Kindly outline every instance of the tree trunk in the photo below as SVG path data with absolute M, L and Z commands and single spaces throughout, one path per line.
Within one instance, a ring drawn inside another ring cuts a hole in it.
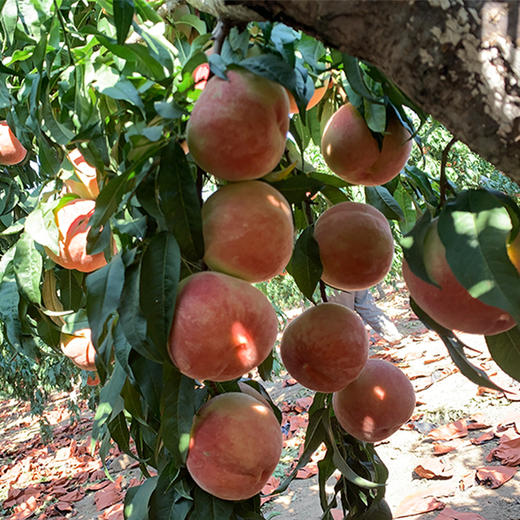
M 375 1 L 371 0 L 226 0 L 231 9 L 240 4 L 270 20 L 280 21 L 316 37 L 327 45 L 368 61 L 377 66 L 420 106 L 443 124 L 460 140 L 511 178 L 520 183 L 520 100 L 519 1 L 495 2 L 480 0 Z

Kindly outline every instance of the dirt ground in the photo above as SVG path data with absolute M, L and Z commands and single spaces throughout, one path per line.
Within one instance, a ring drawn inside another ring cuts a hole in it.
M 520 478 L 516 473 L 520 460 L 520 385 L 500 371 L 490 358 L 483 337 L 460 335 L 473 350 L 468 351 L 471 362 L 485 370 L 489 377 L 508 392 L 500 393 L 480 388 L 459 373 L 438 337 L 425 329 L 410 311 L 404 290 L 391 290 L 378 304 L 395 322 L 404 338 L 399 344 L 390 346 L 375 333 L 371 333 L 371 356 L 388 359 L 402 368 L 415 386 L 418 402 L 411 421 L 386 441 L 376 444 L 376 450 L 389 469 L 386 498 L 396 518 L 431 520 L 520 520 Z M 2 433 L 0 455 L 0 519 L 23 520 L 27 518 L 73 518 L 81 520 L 122 520 L 124 490 L 137 483 L 139 475 L 134 462 L 114 449 L 110 452 L 108 468 L 113 480 L 107 479 L 97 456 L 89 453 L 92 415 L 83 404 L 80 422 L 72 423 L 66 406 L 67 396 L 57 395 L 46 411 L 46 417 L 55 432 L 52 442 L 46 445 L 40 441 L 36 420 L 29 415 L 28 405 L 11 401 L 0 402 L 0 429 Z M 306 416 L 312 393 L 291 380 L 283 372 L 275 383 L 265 385 L 272 398 L 284 411 L 284 452 L 275 476 L 284 476 L 303 441 Z M 262 507 L 267 518 L 319 520 L 321 516 L 315 463 L 311 463 L 283 494 L 270 499 Z M 338 510 L 334 517 L 343 518 Z

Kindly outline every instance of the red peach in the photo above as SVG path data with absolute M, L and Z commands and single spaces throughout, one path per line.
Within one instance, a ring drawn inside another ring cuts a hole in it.
M 315 226 L 314 237 L 318 243 L 320 256 L 323 267 L 322 280 L 333 287 L 344 290 L 362 290 L 377 284 L 385 277 L 391 267 L 394 249 L 392 233 L 388 222 L 382 213 L 371 205 L 352 202 L 343 202 L 332 207 L 324 212 L 318 219 Z
M 201 408 L 195 417 L 192 428 L 187 461 L 187 468 L 191 476 L 200 487 L 209 493 L 221 499 L 237 501 L 249 498 L 260 492 L 278 464 L 282 449 L 282 435 L 280 426 L 272 410 L 253 397 L 243 393 L 231 392 L 213 397 Z
M 388 361 L 376 359 L 369 359 L 359 377 L 343 389 L 333 394 L 333 408 L 338 422 L 345 431 L 360 440 L 368 442 L 376 442 L 387 438 L 400 428 L 412 415 L 416 401 L 413 386 L 405 374 L 398 368 Z
M 291 209 L 288 203 L 281 193 L 266 183 L 259 181 L 246 181 L 227 185 L 219 189 L 207 199 L 202 208 L 203 230 L 205 249 L 204 261 L 211 269 L 229 274 L 251 282 L 265 281 L 281 273 L 289 262 L 292 253 L 294 232 Z
M 266 175 L 277 165 L 284 151 L 289 122 L 289 101 L 284 88 L 278 84 L 244 70 L 228 70 L 227 81 L 215 76 L 210 79 L 195 104 L 187 128 L 187 141 L 188 147 L 196 163 L 203 169 L 219 178 L 233 181 L 255 179 Z
M 64 355 L 70 358 L 75 365 L 82 369 L 92 371 L 96 369 L 95 360 L 96 352 L 91 339 L 91 330 L 88 328 L 84 328 L 76 331 L 72 334 L 68 334 L 62 333 L 60 339 L 60 346 Z
M 189 276 L 180 284 L 169 342 L 169 351 L 172 361 L 183 374 L 196 380 L 226 381 L 242 376 L 265 360 L 273 346 L 277 335 L 278 323 L 275 311 L 267 298 L 262 292 L 245 281 L 220 273 L 206 271 Z
M 0 165 L 14 165 L 20 163 L 26 156 L 27 151 L 14 134 L 6 121 L 0 121 Z
M 365 327 L 360 317 L 353 311 L 342 305 L 331 303 L 324 303 L 307 310 L 289 324 L 283 334 L 280 347 L 282 360 L 290 375 L 307 388 L 321 392 L 334 392 L 342 389 L 358 377 L 368 358 L 368 338 Z

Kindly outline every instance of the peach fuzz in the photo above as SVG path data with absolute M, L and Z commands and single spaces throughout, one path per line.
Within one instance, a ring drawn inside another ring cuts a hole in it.
M 505 311 L 496 307 L 488 305 L 473 297 L 469 293 L 458 281 L 450 268 L 446 258 L 446 250 L 440 239 L 437 229 L 437 220 L 434 220 L 426 234 L 423 248 L 424 264 L 428 276 L 436 283 L 438 287 L 423 280 L 413 273 L 407 263 L 403 260 L 403 276 L 411 296 L 419 306 L 423 310 L 437 322 L 446 328 L 476 334 L 492 335 L 511 329 L 515 324 L 513 318 Z
M 182 374 L 197 380 L 226 381 L 242 376 L 265 360 L 273 346 L 277 335 L 278 323 L 275 311 L 267 298 L 262 292 L 245 281 L 220 273 L 206 271 L 191 275 L 181 282 L 178 293 L 173 321 L 169 339 L 169 353 L 172 360 Z
M 339 108 L 328 121 L 322 136 L 321 148 L 324 159 L 334 173 L 348 182 L 368 186 L 384 184 L 397 176 L 407 162 L 412 146 L 412 142 L 410 134 L 400 122 L 395 114 L 391 113 L 384 136 L 381 150 L 362 116 L 350 102 Z
M 72 334 L 68 334 L 62 333 L 60 337 L 60 346 L 63 353 L 66 357 L 70 358 L 75 365 L 82 369 L 92 371 L 96 370 L 95 360 L 96 352 L 91 339 L 91 330 L 88 328 L 84 328 L 76 331 Z
M 414 389 L 406 375 L 398 368 L 388 361 L 376 359 L 369 359 L 365 367 L 357 379 L 343 389 L 333 394 L 333 408 L 337 419 L 342 428 L 348 433 L 359 440 L 369 442 L 377 442 L 387 438 L 399 429 L 412 415 L 416 401 Z
M 20 163 L 26 157 L 27 151 L 14 134 L 6 121 L 0 121 L 0 165 L 14 165 Z
M 215 76 L 210 79 L 196 102 L 187 126 L 187 144 L 193 158 L 201 168 L 219 178 L 232 181 L 247 180 L 259 178 L 272 171 L 279 161 L 284 151 L 289 122 L 289 101 L 284 88 L 278 84 L 244 70 L 227 70 L 228 81 Z
M 211 269 L 238 277 L 251 282 L 259 282 L 268 280 L 281 273 L 289 262 L 292 253 L 294 230 L 291 209 L 283 195 L 269 184 L 259 181 L 246 181 L 227 185 L 219 189 L 208 198 L 202 209 L 203 233 L 205 249 L 204 261 Z
M 331 303 L 324 303 L 306 310 L 286 327 L 281 340 L 280 350 L 283 363 L 291 376 L 304 386 L 315 391 L 328 393 L 340 390 L 356 379 L 368 360 L 368 336 L 361 318 L 353 311 L 342 305 Z
M 320 258 L 323 266 L 322 280 L 333 287 L 345 290 L 362 290 L 377 284 L 385 277 L 391 267 L 394 249 L 393 237 L 388 222 L 382 213 L 374 207 L 367 204 L 351 202 L 342 202 L 326 210 L 318 219 L 315 226 L 314 235 L 319 247 Z
M 282 435 L 280 425 L 271 409 L 252 397 L 243 393 L 231 392 L 218 395 L 209 400 L 196 414 L 192 427 L 188 455 L 186 464 L 189 473 L 196 483 L 205 491 L 221 499 L 238 501 L 249 498 L 260 492 L 278 464 L 282 449 Z
M 67 269 L 75 269 L 82 272 L 91 272 L 104 266 L 107 262 L 102 252 L 91 255 L 86 253 L 87 241 L 87 237 L 90 227 L 88 223 L 95 210 L 95 201 L 82 199 L 74 199 L 58 209 L 55 213 L 55 218 L 59 233 L 59 254 L 56 255 L 46 247 L 46 251 L 49 257 L 57 264 Z
M 77 148 L 68 154 L 68 158 L 73 165 L 75 174 L 78 180 L 71 178 L 65 180 L 65 185 L 67 189 L 67 192 L 76 194 L 83 199 L 90 199 L 95 200 L 99 193 L 99 189 L 97 181 L 97 173 L 94 167 L 87 163 L 85 159 L 79 150 Z

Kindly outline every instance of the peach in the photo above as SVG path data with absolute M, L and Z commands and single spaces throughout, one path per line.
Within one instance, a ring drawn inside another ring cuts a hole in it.
M 328 79 L 323 86 L 316 87 L 313 94 L 310 99 L 306 107 L 307 111 L 318 105 L 321 100 L 324 96 L 328 88 L 332 88 L 332 82 Z M 293 114 L 298 113 L 299 111 L 294 97 L 290 91 L 286 90 L 289 98 L 290 108 L 289 114 Z
M 389 118 L 381 149 L 361 115 L 350 102 L 341 107 L 330 119 L 325 127 L 322 137 L 321 148 L 324 159 L 334 173 L 348 182 L 368 186 L 384 184 L 397 176 L 406 163 L 411 152 L 412 142 L 410 133 L 400 122 L 397 116 L 392 112 Z
M 89 164 L 88 164 L 79 150 L 75 149 L 67 155 L 74 168 L 76 178 L 72 177 L 66 180 L 65 181 L 66 191 L 77 195 L 83 199 L 90 199 L 95 200 L 99 193 L 99 189 L 97 181 L 97 173 L 95 168 Z
M 206 271 L 194 274 L 183 280 L 179 288 L 174 317 L 169 339 L 169 353 L 172 360 L 182 374 L 197 380 L 226 381 L 242 376 L 265 360 L 273 346 L 277 335 L 278 323 L 275 311 L 267 298 L 262 292 L 245 281 L 220 273 Z
M 270 407 L 270 405 L 268 401 L 261 393 L 251 386 L 247 384 L 243 381 L 238 381 L 238 385 L 241 391 L 242 392 L 258 400 L 263 404 L 268 407 Z
M 343 389 L 333 394 L 333 409 L 339 423 L 345 431 L 359 440 L 369 442 L 377 442 L 387 438 L 400 428 L 412 415 L 416 401 L 413 386 L 405 374 L 398 368 L 388 361 L 376 359 L 369 359 L 358 378 Z
M 507 252 L 510 260 L 520 274 L 520 231 L 516 236 L 514 240 L 507 245 Z
M 88 328 L 84 328 L 76 331 L 72 334 L 68 334 L 62 333 L 60 337 L 60 346 L 64 355 L 71 359 L 74 364 L 80 368 L 91 371 L 96 370 L 95 360 L 96 352 L 91 339 L 91 330 Z
M 59 254 L 56 255 L 46 247 L 46 251 L 50 258 L 59 265 L 67 269 L 74 269 L 84 272 L 91 272 L 104 266 L 107 262 L 102 252 L 91 255 L 86 253 L 87 241 L 87 237 L 90 227 L 88 223 L 95 210 L 95 201 L 82 199 L 74 199 L 58 209 L 55 213 L 55 218 L 59 233 Z
M 278 163 L 284 151 L 287 131 L 289 126 L 289 101 L 284 88 L 278 84 L 244 70 L 229 70 L 227 73 L 228 81 L 215 76 L 210 79 L 195 104 L 187 128 L 187 144 L 193 158 L 201 168 L 219 178 L 232 181 L 256 179 L 269 173 Z
M 428 275 L 439 287 L 424 281 L 413 273 L 407 263 L 403 259 L 403 276 L 411 296 L 421 308 L 437 322 L 444 327 L 469 333 L 491 335 L 506 331 L 515 325 L 513 318 L 504 310 L 488 305 L 473 297 L 469 293 L 458 281 L 452 271 L 447 261 L 445 248 L 440 239 L 437 229 L 437 220 L 434 220 L 426 234 L 424 244 L 424 264 Z
M 20 163 L 26 157 L 27 151 L 14 134 L 6 121 L 0 121 L 0 165 L 14 165 Z
M 322 280 L 329 285 L 342 290 L 362 290 L 377 284 L 385 277 L 391 267 L 394 248 L 393 238 L 388 222 L 382 213 L 374 207 L 367 204 L 351 202 L 342 202 L 326 210 L 315 223 L 314 237 L 318 243 L 320 256 L 323 267 Z
M 203 230 L 205 249 L 204 261 L 211 269 L 229 274 L 251 282 L 258 282 L 268 280 L 282 272 L 288 263 L 292 255 L 294 230 L 290 206 L 281 193 L 267 183 L 259 181 L 245 181 L 227 185 L 219 189 L 207 199 L 202 208 Z
M 356 379 L 366 363 L 368 356 L 368 336 L 361 318 L 353 311 L 342 305 L 331 303 L 324 303 L 307 310 L 289 324 L 283 334 L 280 347 L 282 360 L 290 375 L 304 386 L 312 390 L 322 392 L 334 392 L 340 390 Z
M 278 464 L 282 449 L 282 435 L 280 426 L 272 410 L 254 398 L 243 393 L 231 392 L 218 395 L 209 400 L 196 414 L 192 427 L 186 466 L 193 480 L 205 491 L 221 499 L 238 501 L 249 498 L 260 492 Z

